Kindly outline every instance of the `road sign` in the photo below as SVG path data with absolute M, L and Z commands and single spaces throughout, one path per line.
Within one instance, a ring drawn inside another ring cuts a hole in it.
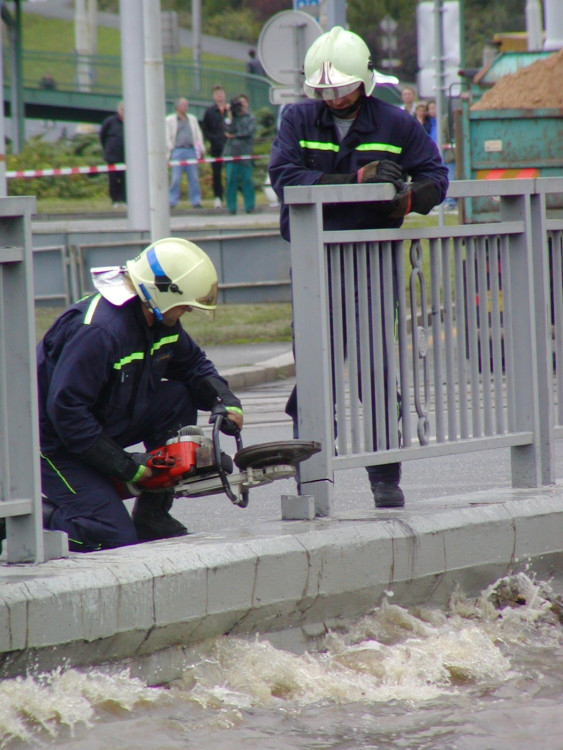
M 398 68 L 401 64 L 401 63 L 400 59 L 392 58 L 388 58 L 384 59 L 382 59 L 379 63 L 382 67 L 387 68 Z
M 398 24 L 388 13 L 379 24 L 380 28 L 387 34 L 390 35 L 394 33 L 397 28 Z
M 307 13 L 300 11 L 282 11 L 267 21 L 260 34 L 258 42 L 258 53 L 260 61 L 268 76 L 273 80 L 283 85 L 292 85 L 294 90 L 298 90 L 301 86 L 303 81 L 303 65 L 306 53 L 311 44 L 323 33 L 320 25 Z
M 380 41 L 381 49 L 384 51 L 395 51 L 397 48 L 397 36 L 382 36 L 379 41 Z
M 277 106 L 293 103 L 303 100 L 306 98 L 303 92 L 297 92 L 294 87 L 272 86 L 269 92 L 269 99 L 271 104 Z

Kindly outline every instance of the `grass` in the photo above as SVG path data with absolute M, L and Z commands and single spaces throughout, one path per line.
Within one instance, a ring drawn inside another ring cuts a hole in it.
M 287 303 L 271 303 L 269 304 L 241 305 L 218 305 L 216 312 L 215 321 L 211 322 L 197 313 L 185 314 L 182 319 L 182 326 L 198 344 L 203 347 L 231 344 L 236 345 L 252 343 L 291 342 L 291 305 Z M 37 306 L 36 311 L 36 339 L 38 343 L 57 317 L 63 312 L 64 307 L 56 306 Z
M 72 53 L 75 48 L 75 30 L 73 21 L 46 18 L 38 14 L 24 13 L 22 17 L 22 42 L 24 50 L 45 52 Z M 121 37 L 119 29 L 99 26 L 97 30 L 97 55 L 121 57 Z M 220 68 L 227 65 L 229 70 L 236 70 L 245 71 L 245 62 L 202 52 L 201 57 L 202 64 Z M 193 60 L 191 48 L 181 47 L 178 53 L 173 59 L 189 62 Z M 57 80 L 57 70 L 55 68 L 49 71 Z M 35 79 L 40 79 L 41 75 L 35 75 Z
M 281 342 L 291 341 L 291 322 L 292 318 L 291 305 L 287 303 L 268 303 L 249 305 L 218 305 L 214 323 L 196 313 L 185 315 L 182 319 L 183 326 L 200 346 L 205 347 L 221 345 Z M 56 318 L 63 311 L 64 307 L 54 307 L 38 306 L 36 310 L 36 333 L 38 342 Z M 437 215 L 425 216 L 409 216 L 403 226 L 411 228 L 435 226 L 437 222 Z M 426 279 L 430 279 L 430 266 L 429 253 L 425 249 L 424 254 L 423 272 Z M 407 272 L 407 285 L 409 264 L 408 244 L 405 248 L 405 268 Z M 455 215 L 446 214 L 446 224 L 456 224 L 457 220 Z M 91 203 L 88 204 L 88 211 L 82 202 L 82 210 L 85 214 L 92 210 Z

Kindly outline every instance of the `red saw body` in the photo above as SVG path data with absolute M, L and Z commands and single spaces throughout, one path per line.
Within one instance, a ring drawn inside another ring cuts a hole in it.
M 239 433 L 235 436 L 238 450 L 234 457 L 234 463 L 241 471 L 233 475 L 233 459 L 221 450 L 219 440 L 221 421 L 220 417 L 214 424 L 212 438 L 206 437 L 200 427 L 190 426 L 182 428 L 160 448 L 151 451 L 148 455 L 147 464 L 154 473 L 152 477 L 138 484 L 139 491 L 160 491 L 171 488 L 177 497 L 197 497 L 224 492 L 234 504 L 244 507 L 248 505 L 248 492 L 250 488 L 295 475 L 297 464 L 321 450 L 318 442 L 294 440 L 262 444 L 243 448 Z

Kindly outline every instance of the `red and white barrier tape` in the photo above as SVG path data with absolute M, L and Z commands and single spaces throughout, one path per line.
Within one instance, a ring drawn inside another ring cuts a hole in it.
M 111 172 L 126 171 L 126 165 L 122 163 L 95 166 L 71 167 L 66 167 L 46 169 L 15 170 L 6 172 L 6 179 L 66 176 L 84 174 L 95 174 Z M 268 158 L 268 155 L 257 155 L 255 156 L 233 156 L 173 161 L 169 161 L 169 166 L 181 166 L 193 164 L 214 163 L 223 163 L 233 161 L 241 161 Z

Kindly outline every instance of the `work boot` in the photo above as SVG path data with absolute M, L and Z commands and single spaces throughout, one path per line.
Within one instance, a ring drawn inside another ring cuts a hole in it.
M 142 492 L 137 498 L 132 513 L 132 517 L 139 541 L 148 541 L 183 536 L 188 534 L 188 530 L 184 525 L 174 518 L 167 512 L 171 509 L 173 502 L 173 493 L 169 491 L 161 492 Z
M 405 503 L 404 495 L 399 485 L 401 474 L 401 463 L 390 464 L 366 467 L 372 492 L 373 492 L 376 508 L 395 508 L 404 507 Z

